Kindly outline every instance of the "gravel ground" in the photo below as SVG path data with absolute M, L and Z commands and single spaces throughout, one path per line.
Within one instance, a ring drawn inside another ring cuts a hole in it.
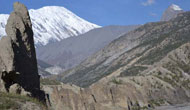
M 168 106 L 164 106 L 158 107 L 154 110 L 190 110 L 190 104 L 184 104 L 182 105 Z

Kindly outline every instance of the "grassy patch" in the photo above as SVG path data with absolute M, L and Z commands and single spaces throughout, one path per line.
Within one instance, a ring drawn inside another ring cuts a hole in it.
M 0 98 L 1 102 L 0 100 L 0 110 L 14 109 L 12 110 L 16 109 L 19 109 L 19 104 L 16 102 L 9 99 Z
M 159 100 L 152 100 L 148 101 L 149 105 L 153 108 L 157 106 L 160 106 L 164 104 L 166 102 L 162 99 L 157 99 Z
M 40 83 L 43 85 L 60 85 L 61 83 L 60 82 L 56 80 L 52 80 L 47 78 L 43 78 L 45 79 L 40 79 Z
M 163 76 L 155 75 L 156 77 L 170 84 L 174 87 L 178 86 L 175 81 L 175 80 L 170 78 L 166 76 Z M 177 78 L 176 77 L 176 79 L 177 79 Z
M 21 105 L 20 104 L 20 103 L 24 103 L 23 104 L 27 102 L 30 102 L 36 104 L 41 108 L 45 110 L 45 108 L 46 108 L 44 104 L 37 100 L 37 99 L 26 96 L 23 96 L 15 94 L 6 93 L 0 92 L 0 110 L 4 110 L 11 109 L 16 110 L 14 109 L 19 109 Z
M 190 79 L 186 79 L 188 80 L 183 80 L 181 85 L 187 89 L 190 89 Z
M 133 66 L 131 67 L 126 70 L 122 72 L 121 71 L 121 76 L 135 76 L 139 74 L 141 72 L 147 69 L 147 67 L 137 66 Z

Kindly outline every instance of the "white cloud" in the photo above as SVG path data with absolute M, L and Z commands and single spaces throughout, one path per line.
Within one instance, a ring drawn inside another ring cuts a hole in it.
M 150 16 L 155 17 L 158 15 L 156 13 L 152 13 L 151 11 Z
M 155 0 L 147 0 L 146 2 L 142 2 L 142 5 L 145 6 L 149 6 L 155 3 Z

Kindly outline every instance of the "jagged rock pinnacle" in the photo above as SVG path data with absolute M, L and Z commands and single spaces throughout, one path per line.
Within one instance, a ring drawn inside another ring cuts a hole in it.
M 9 17 L 6 27 L 6 30 L 7 36 L 2 38 L 0 41 L 0 73 L 1 77 L 0 90 L 8 92 L 14 92 L 22 94 L 22 92 L 25 93 L 30 93 L 31 96 L 36 97 L 42 97 L 38 95 L 43 95 L 41 91 L 40 90 L 40 77 L 38 74 L 36 55 L 34 44 L 32 26 L 30 18 L 28 12 L 27 8 L 22 4 L 18 2 L 17 2 L 15 3 L 14 4 L 14 10 Z

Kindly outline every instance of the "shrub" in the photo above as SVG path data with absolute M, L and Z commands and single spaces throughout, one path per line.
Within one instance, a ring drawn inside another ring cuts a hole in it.
M 114 80 L 113 78 L 111 82 L 114 82 L 112 83 L 119 85 L 117 84 L 122 84 L 122 80 L 121 80 L 114 78 Z

